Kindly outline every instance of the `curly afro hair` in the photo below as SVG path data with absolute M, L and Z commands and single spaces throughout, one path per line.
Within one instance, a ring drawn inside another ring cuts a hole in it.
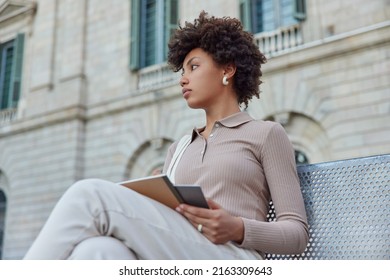
M 213 16 L 209 17 L 205 11 L 202 11 L 199 16 L 193 23 L 185 22 L 184 27 L 180 26 L 173 34 L 169 43 L 168 63 L 175 72 L 180 71 L 183 67 L 183 62 L 187 54 L 192 50 L 196 48 L 201 48 L 213 57 L 214 61 L 219 65 L 225 65 L 232 62 L 236 67 L 236 71 L 233 85 L 237 95 L 239 104 L 244 103 L 246 108 L 253 96 L 259 97 L 262 72 L 261 71 L 261 64 L 265 63 L 266 59 L 254 42 L 253 36 L 251 33 L 244 31 L 241 23 L 238 19 L 227 17 L 217 18 Z

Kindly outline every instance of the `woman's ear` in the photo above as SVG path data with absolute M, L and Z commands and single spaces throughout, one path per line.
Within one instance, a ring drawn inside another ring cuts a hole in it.
M 224 76 L 226 76 L 228 80 L 229 79 L 233 77 L 236 71 L 236 66 L 232 63 L 230 63 L 224 66 Z

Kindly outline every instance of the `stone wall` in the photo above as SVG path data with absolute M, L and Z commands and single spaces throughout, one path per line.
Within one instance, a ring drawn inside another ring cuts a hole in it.
M 35 11 L 5 20 L 5 15 L 0 13 L 0 43 L 10 40 L 19 32 L 26 33 L 22 91 L 17 120 L 0 126 L 0 168 L 2 179 L 0 188 L 7 195 L 7 207 L 3 259 L 20 259 L 32 243 L 57 200 L 72 183 L 83 178 L 96 177 L 116 181 L 148 175 L 153 169 L 162 165 L 169 145 L 184 134 L 190 133 L 192 128 L 203 124 L 203 111 L 189 110 L 181 95 L 178 82 L 147 90 L 137 90 L 138 74 L 129 70 L 130 36 L 130 1 L 38 0 Z M 272 57 L 264 67 L 261 99 L 252 101 L 248 110 L 255 118 L 275 120 L 283 124 L 295 148 L 305 153 L 311 162 L 315 162 L 390 153 L 390 131 L 389 58 L 390 24 L 386 17 L 389 12 L 388 1 L 330 1 L 307 1 L 308 11 L 307 19 L 302 25 L 304 44 Z M 218 16 L 223 15 L 238 16 L 238 0 L 199 1 L 183 0 L 180 4 L 181 20 L 191 20 L 202 9 Z M 11 2 L 0 0 L 0 6 Z M 28 5 L 33 1 L 17 1 Z

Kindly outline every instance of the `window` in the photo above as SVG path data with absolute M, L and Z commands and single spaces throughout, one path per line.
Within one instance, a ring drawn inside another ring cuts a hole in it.
M 306 155 L 302 152 L 298 150 L 295 150 L 295 160 L 297 165 L 308 164 L 309 162 L 309 161 Z
M 0 111 L 8 108 L 15 108 L 19 100 L 20 94 L 22 69 L 23 57 L 24 34 L 18 34 L 15 40 L 0 44 Z
M 135 70 L 156 64 L 162 63 L 167 60 L 168 43 L 173 30 L 176 29 L 178 21 L 178 0 L 132 0 L 131 11 L 131 45 L 130 68 Z
M 5 221 L 6 203 L 6 197 L 3 191 L 1 189 L 0 191 L 0 259 L 2 259 L 3 240 L 4 232 Z M 0 175 L 1 177 L 1 172 Z
M 306 11 L 305 0 L 240 0 L 240 17 L 246 29 L 253 33 L 257 33 L 274 30 L 280 27 L 293 25 L 305 19 L 306 16 L 305 11 Z
M 2 190 L 9 190 L 9 185 L 8 180 L 5 174 L 5 172 L 4 174 L 0 168 L 0 260 L 2 259 L 3 255 L 4 238 L 5 226 L 5 222 L 7 206 L 7 200 L 6 193 Z

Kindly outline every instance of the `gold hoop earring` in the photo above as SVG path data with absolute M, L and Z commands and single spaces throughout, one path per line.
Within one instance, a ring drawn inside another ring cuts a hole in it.
M 226 76 L 224 76 L 222 80 L 222 84 L 226 86 L 229 84 L 229 83 Z

